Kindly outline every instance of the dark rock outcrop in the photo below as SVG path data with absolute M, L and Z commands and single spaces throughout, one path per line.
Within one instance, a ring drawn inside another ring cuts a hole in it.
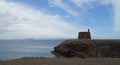
M 75 39 L 77 40 L 67 40 L 65 41 L 61 44 L 55 47 L 53 52 L 52 53 L 58 57 L 62 56 L 65 57 L 79 57 L 83 58 L 94 57 L 111 57 L 120 58 L 120 40 L 79 40 Z

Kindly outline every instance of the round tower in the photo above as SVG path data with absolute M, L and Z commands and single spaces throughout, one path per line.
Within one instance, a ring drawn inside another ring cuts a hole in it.
M 90 39 L 91 41 L 91 36 L 89 28 L 87 32 L 79 32 L 78 37 L 79 40 L 84 39 Z

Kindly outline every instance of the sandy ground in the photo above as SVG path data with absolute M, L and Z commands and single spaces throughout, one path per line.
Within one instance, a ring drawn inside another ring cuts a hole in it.
M 13 60 L 1 61 L 0 60 L 0 65 L 120 65 L 120 58 L 88 58 L 84 59 L 76 58 L 38 58 L 28 57 L 24 58 L 26 57 L 22 58 Z

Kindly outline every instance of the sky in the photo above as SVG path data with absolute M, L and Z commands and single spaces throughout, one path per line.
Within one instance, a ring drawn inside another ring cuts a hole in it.
M 36 39 L 55 39 L 62 38 L 73 39 L 78 37 L 78 32 L 83 31 L 87 31 L 87 29 L 90 29 L 92 38 L 95 39 L 120 39 L 120 21 L 119 23 L 120 15 L 120 3 L 119 5 L 120 0 L 0 0 L 0 39 L 27 39 L 31 38 Z

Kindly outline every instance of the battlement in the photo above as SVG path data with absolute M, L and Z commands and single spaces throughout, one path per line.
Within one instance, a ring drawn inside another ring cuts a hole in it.
M 90 30 L 88 28 L 88 32 L 79 32 L 78 37 L 79 40 L 83 39 L 81 40 L 86 39 L 91 39 L 91 37 Z

